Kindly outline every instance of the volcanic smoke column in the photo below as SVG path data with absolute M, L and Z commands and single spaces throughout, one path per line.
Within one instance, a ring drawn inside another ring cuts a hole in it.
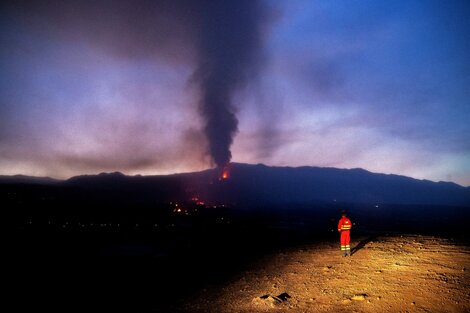
M 227 166 L 231 159 L 230 147 L 238 130 L 238 122 L 232 101 L 235 91 L 242 87 L 252 78 L 256 75 L 260 58 L 262 13 L 261 5 L 258 1 L 250 0 L 229 1 L 207 1 L 204 9 L 200 11 L 201 16 L 200 25 L 196 42 L 198 53 L 197 59 L 198 65 L 193 77 L 194 81 L 198 84 L 201 94 L 199 102 L 199 108 L 204 120 L 204 131 L 209 143 L 209 151 L 213 161 L 221 169 Z

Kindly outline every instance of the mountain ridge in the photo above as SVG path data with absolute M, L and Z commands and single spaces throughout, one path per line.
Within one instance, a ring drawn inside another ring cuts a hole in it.
M 106 172 L 102 172 L 95 174 L 85 174 L 75 175 L 68 178 L 61 179 L 48 177 L 49 176 L 38 176 L 18 174 L 12 175 L 0 175 L 0 183 L 4 183 L 6 181 L 15 181 L 28 182 L 29 179 L 32 182 L 39 182 L 43 181 L 60 182 L 72 181 L 76 179 L 99 177 L 115 177 L 128 178 L 132 177 L 145 178 L 149 177 L 153 178 L 158 177 L 168 177 L 195 174 L 200 174 L 218 170 L 215 168 L 198 171 L 166 174 L 145 175 L 139 174 L 131 175 L 125 174 L 119 171 Z M 401 177 L 418 181 L 435 183 L 438 184 L 447 184 L 470 189 L 470 186 L 464 186 L 452 181 L 435 181 L 427 179 L 421 179 L 399 174 L 374 172 L 361 168 L 347 168 L 325 167 L 302 165 L 304 166 L 272 166 L 261 163 L 253 164 L 232 162 L 232 165 L 239 166 L 260 166 L 273 169 L 314 169 L 364 172 L 370 174 L 397 177 Z
M 406 176 L 394 174 L 374 173 L 361 168 L 343 169 L 328 167 L 302 166 L 298 167 L 277 167 L 260 164 L 231 163 L 230 168 L 230 179 L 219 181 L 220 170 L 216 168 L 195 172 L 160 175 L 126 175 L 120 172 L 102 173 L 94 175 L 78 175 L 65 180 L 30 178 L 30 184 L 51 184 L 83 189 L 114 191 L 117 195 L 121 191 L 132 191 L 134 198 L 159 199 L 190 198 L 192 194 L 198 194 L 206 199 L 223 203 L 235 203 L 241 205 L 280 206 L 290 204 L 326 203 L 330 202 L 426 205 L 453 205 L 470 207 L 470 187 L 465 187 L 452 182 L 421 180 Z M 8 179 L 0 175 L 0 183 L 9 182 L 25 184 L 29 180 L 23 175 L 20 180 Z

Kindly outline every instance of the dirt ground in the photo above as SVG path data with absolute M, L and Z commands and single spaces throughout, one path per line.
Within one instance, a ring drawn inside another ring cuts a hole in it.
M 351 257 L 342 257 L 337 243 L 326 243 L 303 247 L 288 251 L 280 251 L 262 260 L 224 285 L 206 289 L 197 294 L 194 298 L 185 302 L 179 310 L 186 312 L 470 312 L 470 248 L 459 244 L 451 240 L 428 236 L 403 235 L 353 238 L 351 244 L 353 253 Z

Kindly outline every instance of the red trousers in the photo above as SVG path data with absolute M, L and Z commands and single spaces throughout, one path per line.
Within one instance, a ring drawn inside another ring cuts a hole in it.
M 350 250 L 350 231 L 348 230 L 344 231 L 341 231 L 340 237 L 341 249 L 342 251 L 349 250 Z

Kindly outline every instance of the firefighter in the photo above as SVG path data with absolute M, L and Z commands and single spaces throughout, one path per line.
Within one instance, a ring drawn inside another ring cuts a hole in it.
M 338 232 L 340 232 L 340 239 L 341 249 L 343 256 L 351 256 L 350 243 L 350 230 L 352 226 L 352 225 L 351 221 L 347 218 L 346 210 L 342 210 L 342 217 L 339 221 L 338 226 Z

